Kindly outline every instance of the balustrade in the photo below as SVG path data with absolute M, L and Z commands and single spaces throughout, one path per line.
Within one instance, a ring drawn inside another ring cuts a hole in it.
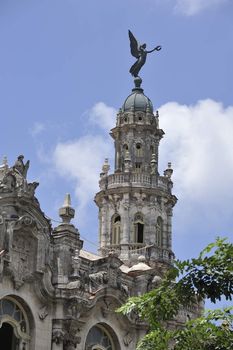
M 100 187 L 101 189 L 108 188 L 113 188 L 120 185 L 121 186 L 128 186 L 131 184 L 138 186 L 154 188 L 158 187 L 167 190 L 167 180 L 160 176 L 159 176 L 158 181 L 157 183 L 155 176 L 149 174 L 133 172 L 131 173 L 115 173 L 101 179 L 100 182 Z
M 132 255 L 134 254 L 139 255 L 144 255 L 156 260 L 158 259 L 158 260 L 162 259 L 170 262 L 172 261 L 174 257 L 169 250 L 158 247 L 154 245 L 147 246 L 143 243 L 135 243 L 131 242 L 133 243 L 123 244 L 113 244 L 106 247 L 108 251 L 113 251 L 120 255 L 122 250 L 122 248 L 128 248 L 129 254 Z

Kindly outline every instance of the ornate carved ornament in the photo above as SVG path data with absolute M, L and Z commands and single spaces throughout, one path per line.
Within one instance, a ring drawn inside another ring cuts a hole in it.
M 112 194 L 114 195 L 108 195 L 108 199 L 110 204 L 115 211 L 117 211 L 119 208 L 120 201 L 122 200 L 122 195 Z
M 134 193 L 133 197 L 132 198 L 135 203 L 136 207 L 137 205 L 138 210 L 142 210 L 143 206 L 144 206 L 146 201 L 147 201 L 148 197 L 145 193 L 136 193 L 138 192 Z
M 7 260 L 7 267 L 5 272 L 12 277 L 16 289 L 19 289 L 25 281 L 29 282 L 36 281 L 36 273 L 37 269 L 41 270 L 45 263 L 45 253 L 48 248 L 48 242 L 44 241 L 44 236 L 42 240 L 37 238 L 40 231 L 38 222 L 31 215 L 25 215 L 16 220 L 14 219 L 7 219 L 1 214 L 0 221 L 0 242 L 2 247 L 5 252 L 4 260 Z
M 104 270 L 89 274 L 89 293 L 91 294 L 95 293 L 98 289 L 105 287 L 109 280 L 108 272 Z
M 63 338 L 64 350 L 66 350 L 75 349 L 77 345 L 81 343 L 81 337 L 79 334 L 80 330 L 79 325 L 80 327 L 80 323 L 75 320 L 67 320 L 63 322 L 64 326 L 65 333 Z
M 128 347 L 133 340 L 132 336 L 130 332 L 127 332 L 123 338 L 123 342 L 126 347 Z
M 71 298 L 67 300 L 66 301 L 64 304 L 64 310 L 67 318 L 76 320 L 80 319 L 81 315 L 85 313 L 87 310 L 87 301 L 86 301 L 82 299 L 75 298 Z
M 65 332 L 61 329 L 53 329 L 52 334 L 52 342 L 55 342 L 55 344 L 62 344 L 63 340 L 64 340 Z
M 39 319 L 42 321 L 47 317 L 49 313 L 48 309 L 48 305 L 44 305 L 39 309 L 38 313 Z

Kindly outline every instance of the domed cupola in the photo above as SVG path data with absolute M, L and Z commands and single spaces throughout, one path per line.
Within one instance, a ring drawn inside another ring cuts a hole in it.
M 144 90 L 140 87 L 142 82 L 141 78 L 138 77 L 134 79 L 135 86 L 136 87 L 132 89 L 132 94 L 129 95 L 126 99 L 122 107 L 122 112 L 133 111 L 131 110 L 136 111 L 149 112 L 153 114 L 153 106 L 151 101 L 148 97 L 144 95 L 143 91 Z

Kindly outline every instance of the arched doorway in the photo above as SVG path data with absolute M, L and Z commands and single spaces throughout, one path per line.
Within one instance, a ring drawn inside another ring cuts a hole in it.
M 119 343 L 115 334 L 112 329 L 108 326 L 104 324 L 99 323 L 92 327 L 89 331 L 86 339 L 85 350 L 120 350 Z
M 11 324 L 7 323 L 3 323 L 1 328 L 0 329 L 0 346 L 4 346 L 4 350 L 10 350 L 19 349 L 19 339 L 15 336 L 14 332 L 14 328 Z
M 12 297 L 8 296 L 0 300 L 0 350 L 4 345 L 4 350 L 28 350 L 29 348 L 30 335 L 28 318 L 24 310 L 20 304 Z

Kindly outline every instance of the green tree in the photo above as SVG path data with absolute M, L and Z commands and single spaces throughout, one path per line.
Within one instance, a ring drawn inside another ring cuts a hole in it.
M 233 307 L 211 310 L 204 312 L 197 318 L 193 320 L 187 320 L 183 327 L 177 330 L 172 330 L 167 326 L 169 322 L 175 318 L 180 308 L 188 308 L 207 299 L 214 303 L 223 299 L 232 300 L 233 290 L 233 245 L 229 243 L 224 239 L 217 238 L 216 242 L 210 244 L 200 253 L 198 257 L 190 260 L 180 261 L 175 261 L 173 266 L 168 272 L 158 287 L 147 293 L 141 296 L 129 298 L 127 302 L 116 311 L 125 314 L 136 313 L 140 319 L 147 322 L 149 326 L 149 330 L 146 336 L 137 344 L 137 350 L 165 350 L 169 349 L 180 350 L 233 350 Z

